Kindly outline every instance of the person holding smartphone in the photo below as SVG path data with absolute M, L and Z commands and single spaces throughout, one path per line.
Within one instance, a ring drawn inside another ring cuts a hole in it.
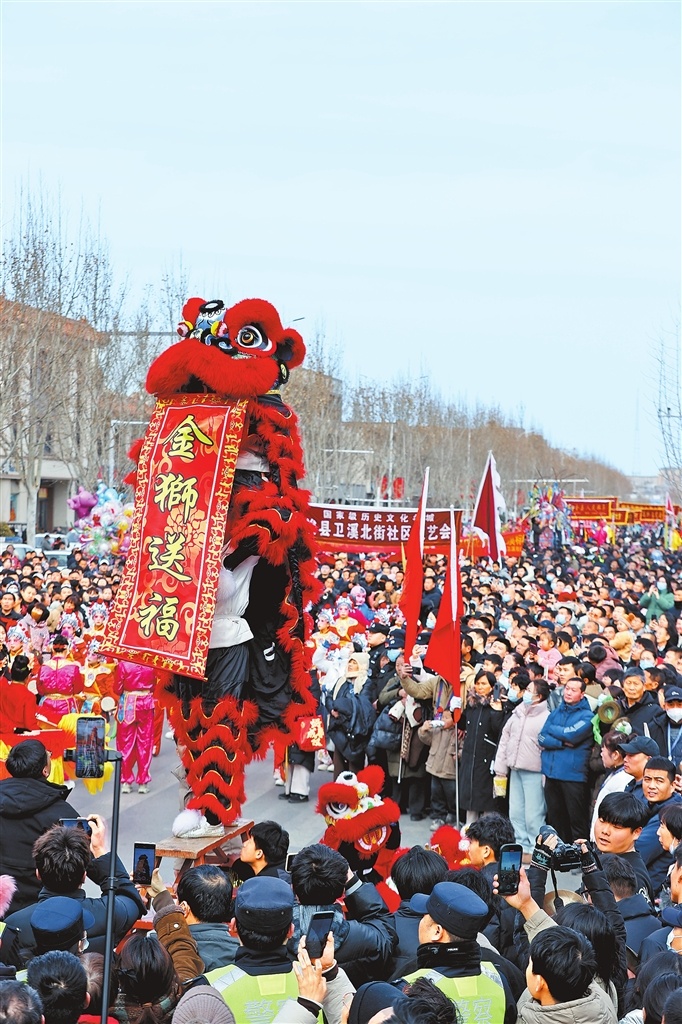
M 54 825 L 33 844 L 33 858 L 42 888 L 35 903 L 9 916 L 6 920 L 0 947 L 0 962 L 23 967 L 22 950 L 34 948 L 30 924 L 31 917 L 38 901 L 52 896 L 66 896 L 82 902 L 83 908 L 92 914 L 95 924 L 88 930 L 89 950 L 104 953 L 107 909 L 107 892 L 111 858 L 106 823 L 99 815 L 89 814 L 88 821 L 91 831 L 90 837 L 82 828 Z M 121 860 L 117 857 L 115 861 L 114 918 L 114 940 L 117 944 L 135 922 L 146 912 L 146 907 Z M 101 887 L 101 897 L 88 897 L 82 887 L 87 878 Z
M 41 882 L 36 876 L 32 851 L 35 841 L 62 817 L 77 818 L 80 813 L 67 801 L 71 791 L 65 786 L 48 782 L 51 769 L 50 755 L 43 743 L 35 739 L 21 739 L 17 737 L 18 742 L 11 749 L 5 762 L 10 778 L 0 780 L 0 874 L 12 875 L 17 883 L 17 888 L 7 913 L 11 914 L 35 903 L 41 888 Z

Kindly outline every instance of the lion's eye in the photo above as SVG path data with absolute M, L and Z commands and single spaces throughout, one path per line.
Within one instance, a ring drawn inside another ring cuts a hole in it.
M 248 325 L 241 328 L 237 334 L 235 339 L 234 344 L 245 350 L 253 351 L 268 352 L 274 349 L 273 344 L 259 327 L 252 325 Z
M 342 818 L 348 814 L 350 808 L 348 804 L 336 803 L 328 803 L 325 808 L 327 815 L 332 818 Z

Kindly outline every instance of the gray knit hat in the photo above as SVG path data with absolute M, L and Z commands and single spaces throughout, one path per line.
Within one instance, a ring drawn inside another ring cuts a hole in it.
M 197 985 L 188 991 L 179 1001 L 173 1014 L 173 1024 L 236 1024 L 234 1015 L 225 1002 L 221 993 L 210 985 Z

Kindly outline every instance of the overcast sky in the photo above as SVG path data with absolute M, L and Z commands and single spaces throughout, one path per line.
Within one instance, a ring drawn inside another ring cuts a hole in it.
M 603 457 L 626 472 L 654 473 L 663 456 L 656 420 L 658 339 L 675 329 L 680 313 L 680 4 L 671 2 L 277 3 L 3 2 L 3 228 L 10 231 L 13 204 L 22 181 L 60 190 L 75 220 L 82 204 L 109 239 L 115 266 L 137 292 L 183 260 L 193 293 L 233 301 L 254 296 L 269 299 L 307 335 L 322 322 L 329 344 L 341 351 L 350 375 L 428 375 L 442 394 L 525 412 L 525 425 L 539 427 L 554 444 Z

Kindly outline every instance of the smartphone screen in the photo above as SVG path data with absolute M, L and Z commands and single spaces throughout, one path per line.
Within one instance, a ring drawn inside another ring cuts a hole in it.
M 94 716 L 81 716 L 77 718 L 76 739 L 76 762 L 75 773 L 78 778 L 102 778 L 104 773 L 105 747 L 105 722 L 103 718 Z
M 334 913 L 330 911 L 323 911 L 314 913 L 310 920 L 306 937 L 306 949 L 311 960 L 320 958 L 324 949 L 334 916 Z
M 84 818 L 62 818 L 58 820 L 61 826 L 79 828 L 86 832 L 87 836 L 91 836 L 92 830 L 88 819 Z
M 498 891 L 500 895 L 514 895 L 518 890 L 523 852 L 522 846 L 518 844 L 508 844 L 501 847 L 498 874 Z
M 133 883 L 140 885 L 147 886 L 151 884 L 151 877 L 155 866 L 156 848 L 154 844 L 142 843 L 135 843 L 133 857 Z

